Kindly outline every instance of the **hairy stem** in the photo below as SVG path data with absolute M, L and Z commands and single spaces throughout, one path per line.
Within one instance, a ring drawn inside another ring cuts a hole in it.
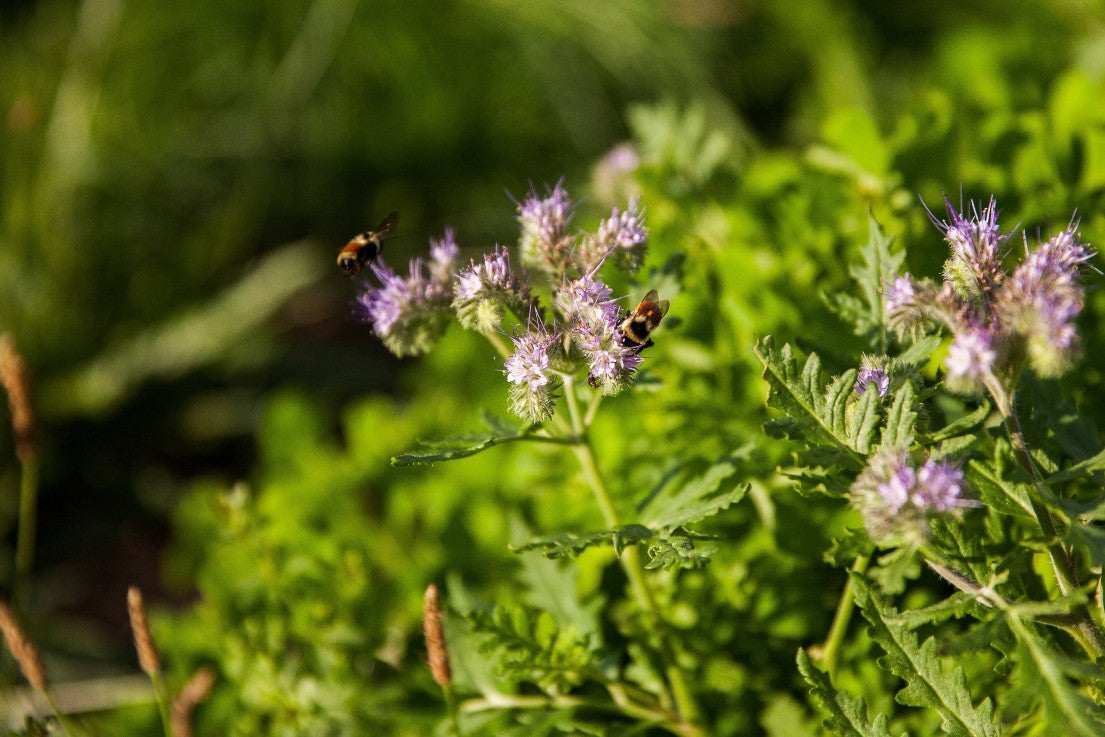
M 854 587 L 850 575 L 846 581 L 828 634 L 822 647 L 819 660 L 831 678 L 834 677 L 840 648 L 842 644 L 855 607 Z M 870 561 L 870 556 L 860 556 L 855 559 L 851 569 L 858 573 L 863 573 L 867 568 Z
M 657 629 L 664 666 L 664 674 L 671 692 L 671 696 L 686 726 L 686 733 L 690 737 L 701 737 L 706 734 L 698 724 L 701 717 L 701 712 L 682 670 L 676 661 L 674 649 L 664 629 L 662 618 L 651 587 L 645 575 L 638 546 L 632 544 L 623 551 L 620 560 L 638 605 L 650 621 Z M 573 380 L 567 377 L 564 383 L 565 393 L 573 429 L 579 433 L 581 443 L 573 448 L 602 513 L 606 525 L 611 528 L 619 526 L 620 520 L 607 486 L 596 461 L 592 446 L 586 436 Z

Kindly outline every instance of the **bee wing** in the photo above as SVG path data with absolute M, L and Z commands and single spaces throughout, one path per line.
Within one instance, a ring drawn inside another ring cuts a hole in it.
M 397 211 L 391 211 L 384 219 L 372 232 L 376 238 L 381 239 L 393 235 L 398 221 L 398 215 Z
M 667 314 L 670 304 L 668 300 L 661 300 L 656 304 L 658 304 L 660 315 L 660 320 Z
M 642 302 L 649 302 L 656 303 L 659 301 L 658 294 L 657 290 L 652 289 L 643 297 Z

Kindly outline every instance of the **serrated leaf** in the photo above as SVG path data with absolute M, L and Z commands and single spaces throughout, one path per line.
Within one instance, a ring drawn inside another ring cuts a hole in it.
M 551 614 L 531 607 L 514 607 L 498 606 L 489 611 L 474 610 L 465 615 L 473 632 L 482 637 L 481 648 L 496 655 L 504 673 L 536 683 L 544 689 L 564 691 L 589 679 L 601 679 L 601 674 L 594 668 L 600 657 L 592 647 L 590 638 L 581 635 L 571 627 L 562 629 Z
M 932 440 L 937 442 L 949 439 L 975 429 L 989 416 L 991 409 L 990 402 L 984 399 L 976 409 L 954 420 L 928 437 Z
M 798 669 L 810 688 L 810 693 L 814 701 L 829 715 L 822 725 L 840 737 L 891 737 L 886 715 L 880 714 L 876 716 L 874 722 L 868 720 L 868 709 L 863 700 L 834 688 L 828 676 L 814 666 L 805 650 L 799 648 L 797 656 Z
M 936 654 L 936 640 L 930 637 L 920 644 L 916 635 L 896 617 L 897 613 L 870 585 L 864 576 L 851 573 L 857 601 L 870 625 L 869 634 L 886 652 L 886 657 L 880 660 L 880 666 L 904 680 L 907 686 L 897 694 L 897 701 L 905 705 L 932 708 L 941 716 L 943 731 L 953 737 L 997 737 L 1000 732 L 994 720 L 992 704 L 989 699 L 984 699 L 976 708 L 967 689 L 963 670 L 957 666 L 946 672 Z
M 440 440 L 419 440 L 420 448 L 403 453 L 391 459 L 391 465 L 396 466 L 427 465 L 469 457 L 495 446 L 528 438 L 535 427 L 531 426 L 520 428 L 486 414 L 484 418 L 490 431 Z
M 865 453 L 858 450 L 857 445 L 868 445 L 871 438 L 850 436 L 846 418 L 846 402 L 854 388 L 856 371 L 852 369 L 826 385 L 822 378 L 820 359 L 815 353 L 810 353 L 800 371 L 789 343 L 777 350 L 772 336 L 763 336 L 754 349 L 764 368 L 763 377 L 769 386 L 768 406 L 784 413 L 787 419 L 773 426 L 777 428 L 785 427 L 790 438 L 804 440 L 814 446 L 823 446 L 834 462 L 860 469 L 865 463 Z
M 886 354 L 889 341 L 882 293 L 884 284 L 899 272 L 905 257 L 904 251 L 891 253 L 888 240 L 873 216 L 869 214 L 869 239 L 860 249 L 860 263 L 849 265 L 849 272 L 859 288 L 862 300 L 848 294 L 824 296 L 823 301 L 843 319 L 851 324 L 855 334 L 865 338 L 871 350 L 879 354 Z
M 1068 660 L 1048 649 L 1032 624 L 1021 620 L 1017 613 L 1006 607 L 1007 621 L 1016 638 L 1021 655 L 1018 659 L 1018 665 L 1026 671 L 1026 680 L 1037 684 L 1036 693 L 1043 700 L 1047 717 L 1045 721 L 1047 734 L 1062 735 L 1066 737 L 1099 737 L 1105 733 L 1105 720 L 1101 707 L 1092 703 L 1076 690 L 1066 676 Z M 1084 675 L 1084 667 L 1098 668 L 1082 663 L 1076 663 L 1075 674 Z
M 640 513 L 640 522 L 653 530 L 670 530 L 711 516 L 739 501 L 749 488 L 747 483 L 732 483 L 727 480 L 736 472 L 736 466 L 728 459 L 712 465 L 704 474 L 687 481 L 673 489 L 666 488 L 648 498 Z
M 898 354 L 897 360 L 906 365 L 917 366 L 927 363 L 930 359 L 932 355 L 940 346 L 942 342 L 942 338 L 936 335 L 927 335 L 919 338 Z
M 530 605 L 550 613 L 563 625 L 575 627 L 582 635 L 591 637 L 596 646 L 602 644 L 599 614 L 604 603 L 603 597 L 593 597 L 586 605 L 579 599 L 577 582 L 578 568 L 544 556 L 528 555 L 521 557 L 521 567 L 520 578 L 529 590 L 526 600 Z M 532 533 L 516 514 L 511 520 L 512 538 L 516 540 L 528 538 Z
M 716 550 L 715 546 L 701 547 L 696 547 L 692 540 L 685 536 L 677 535 L 669 537 L 657 537 L 648 547 L 649 562 L 645 565 L 646 569 L 674 568 L 695 569 L 705 567 L 710 561 L 710 557 Z
M 885 448 L 908 448 L 912 442 L 914 427 L 917 415 L 913 409 L 914 399 L 914 389 L 910 382 L 906 380 L 896 392 L 882 432 L 880 445 Z
M 1105 448 L 1098 452 L 1098 453 L 1048 477 L 1046 481 L 1049 484 L 1068 481 L 1077 478 L 1105 471 Z
M 1036 520 L 1035 514 L 1026 485 L 1012 482 L 1003 479 L 990 462 L 971 460 L 965 468 L 965 478 L 972 488 L 977 491 L 980 499 L 987 506 L 1001 513 Z
M 509 547 L 515 553 L 534 551 L 540 552 L 549 559 L 576 557 L 589 547 L 604 546 L 612 546 L 619 555 L 625 547 L 651 539 L 655 533 L 649 528 L 639 524 L 627 524 L 616 528 L 580 533 L 565 533 L 535 539 L 523 544 Z

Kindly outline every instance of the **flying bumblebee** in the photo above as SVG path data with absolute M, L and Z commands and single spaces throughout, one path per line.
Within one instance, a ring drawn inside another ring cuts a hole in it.
M 669 300 L 659 300 L 657 290 L 650 290 L 632 311 L 627 311 L 623 320 L 619 326 L 618 331 L 621 344 L 625 347 L 643 349 L 653 345 L 649 335 L 659 325 L 669 308 Z
M 357 235 L 342 248 L 337 257 L 337 264 L 347 275 L 352 276 L 356 274 L 365 266 L 377 257 L 382 248 L 382 242 L 389 237 L 393 237 L 397 223 L 398 213 L 393 211 L 374 229 Z

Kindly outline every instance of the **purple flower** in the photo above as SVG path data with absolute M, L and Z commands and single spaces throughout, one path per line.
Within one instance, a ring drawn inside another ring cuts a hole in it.
M 561 181 L 542 199 L 534 191 L 517 207 L 518 219 L 522 229 L 521 247 L 523 261 L 554 276 L 562 275 L 567 268 L 569 256 L 568 251 L 570 239 L 566 237 L 566 230 L 572 215 L 570 199 Z
M 455 240 L 455 231 L 451 228 L 447 228 L 441 240 L 431 239 L 430 244 L 430 251 L 429 272 L 432 280 L 442 284 L 447 284 L 451 281 L 452 275 L 459 249 Z
M 888 478 L 880 483 L 876 487 L 879 496 L 893 514 L 898 512 L 910 499 L 917 482 L 917 475 L 914 469 L 907 464 L 904 455 Z
M 993 345 L 993 334 L 988 330 L 978 326 L 972 326 L 957 333 L 948 351 L 944 364 L 950 379 L 964 379 L 970 382 L 981 380 L 991 374 L 996 355 Z
M 914 506 L 920 509 L 930 509 L 941 512 L 950 510 L 961 505 L 960 500 L 962 493 L 963 475 L 962 470 L 950 464 L 926 459 L 916 474 L 916 483 L 910 499 Z
M 855 385 L 855 392 L 862 397 L 870 385 L 874 384 L 879 397 L 883 397 L 889 392 L 889 377 L 884 368 L 877 359 L 864 355 Z
M 1045 376 L 1058 376 L 1070 365 L 1076 351 L 1077 335 L 1074 322 L 1082 309 L 1084 301 L 1083 289 L 1078 279 L 1080 267 L 1095 254 L 1077 240 L 1075 226 L 1073 225 L 1040 246 L 1019 265 L 999 296 L 998 311 L 1009 328 L 1024 338 L 1029 359 L 1035 371 Z
M 620 341 L 615 327 L 609 323 L 578 323 L 571 328 L 573 336 L 588 362 L 588 381 L 592 386 L 601 387 L 605 394 L 614 394 L 624 388 L 643 360 L 637 347 L 625 347 Z
M 989 294 L 1000 284 L 1005 275 L 1002 263 L 1002 245 L 1008 236 L 1000 233 L 997 222 L 996 200 L 991 196 L 988 205 L 980 211 L 975 203 L 969 203 L 973 213 L 971 219 L 956 211 L 950 200 L 944 197 L 949 217 L 949 221 L 933 221 L 943 230 L 946 242 L 951 246 L 953 260 L 966 267 L 974 284 L 960 283 L 955 285 L 968 293 L 978 293 Z M 960 270 L 950 265 L 945 271 L 950 278 L 955 278 L 960 274 Z
M 539 318 L 530 320 L 530 330 L 513 338 L 515 351 L 505 362 L 507 381 L 512 384 L 511 397 L 512 410 L 522 418 L 535 422 L 547 420 L 552 414 L 553 403 L 550 385 L 554 375 L 550 368 L 551 352 L 559 344 L 560 335 L 549 330 Z
M 372 264 L 372 271 L 380 282 L 380 287 L 367 286 L 365 291 L 356 299 L 363 317 L 372 324 L 374 332 L 381 338 L 387 348 L 398 356 L 419 355 L 428 351 L 444 331 L 448 321 L 448 306 L 453 296 L 449 279 L 439 280 L 427 275 L 422 259 L 415 259 L 410 262 L 408 277 L 401 277 L 380 261 Z M 442 252 L 439 257 L 444 258 L 448 253 Z
M 590 273 L 596 270 L 610 254 L 614 253 L 622 269 L 631 273 L 639 269 L 644 259 L 648 235 L 643 219 L 643 211 L 639 207 L 639 198 L 633 198 L 626 210 L 620 212 L 616 206 L 612 208 L 611 216 L 601 222 L 595 235 L 586 239 L 581 247 L 580 266 L 586 272 Z
M 893 314 L 912 304 L 915 298 L 914 282 L 910 276 L 906 274 L 895 278 L 893 282 L 887 285 L 884 290 L 884 304 L 887 314 Z
M 611 299 L 612 291 L 604 282 L 589 275 L 585 275 L 579 278 L 565 282 L 555 293 L 555 304 L 567 324 L 590 323 L 610 324 L 617 320 L 619 312 L 616 302 Z
M 530 300 L 529 288 L 513 269 L 508 250 L 497 245 L 490 254 L 484 254 L 482 263 L 473 261 L 458 274 L 456 280 L 456 297 L 453 303 L 462 326 L 485 333 L 499 329 L 504 307 L 517 314 L 524 314 Z
M 903 448 L 888 448 L 879 451 L 870 458 L 867 466 L 852 485 L 850 495 L 853 503 L 863 516 L 865 525 L 876 542 L 910 539 L 923 539 L 929 530 L 927 517 L 935 513 L 946 513 L 961 507 L 973 506 L 977 503 L 962 498 L 965 489 L 962 470 L 948 462 L 925 459 L 918 467 L 911 462 L 907 451 Z

